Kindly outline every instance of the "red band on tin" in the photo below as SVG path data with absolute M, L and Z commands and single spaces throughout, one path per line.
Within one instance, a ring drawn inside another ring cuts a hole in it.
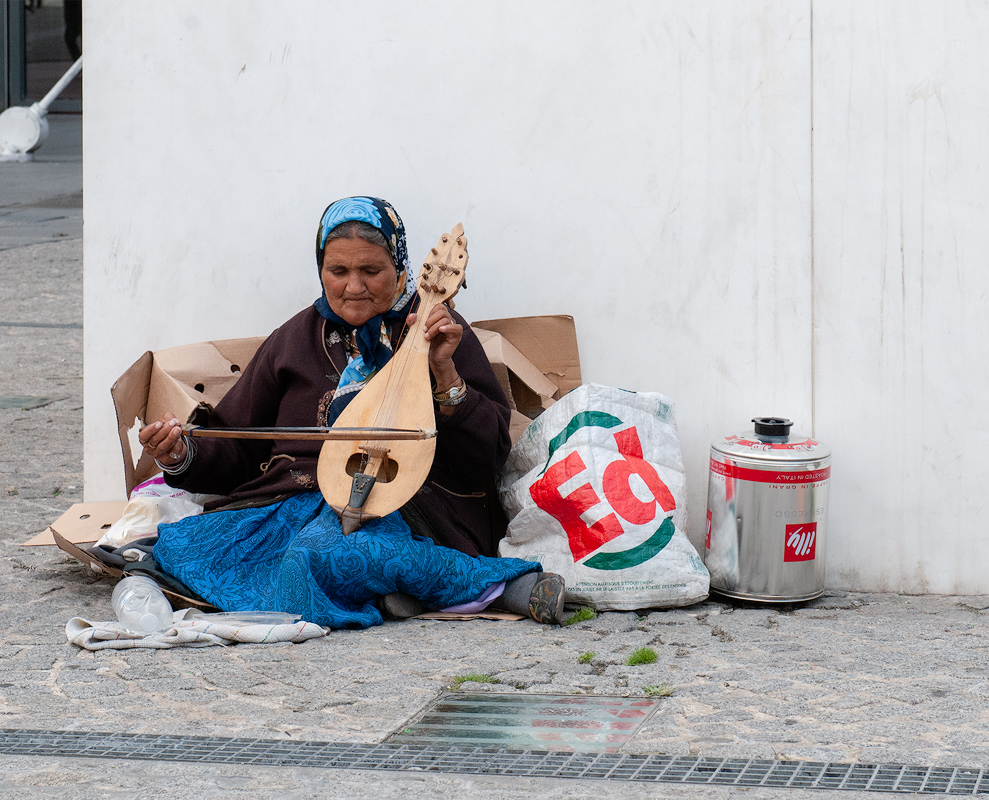
M 820 470 L 806 471 L 760 470 L 741 467 L 719 462 L 711 457 L 710 462 L 710 469 L 717 474 L 735 479 L 755 482 L 768 483 L 790 484 L 823 482 L 829 479 L 831 470 L 830 466 Z
M 735 435 L 730 435 L 725 437 L 725 441 L 741 446 L 763 451 L 770 450 L 780 450 L 811 451 L 821 443 L 812 439 L 807 439 L 801 442 L 792 443 L 784 442 L 765 442 L 754 440 L 742 439 Z

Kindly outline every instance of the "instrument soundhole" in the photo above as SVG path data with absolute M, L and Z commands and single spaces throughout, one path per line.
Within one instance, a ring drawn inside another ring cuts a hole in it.
M 376 475 L 376 481 L 382 483 L 388 483 L 396 478 L 398 471 L 398 462 L 386 457 L 379 462 L 380 466 Z M 345 469 L 347 474 L 352 477 L 358 473 L 366 473 L 367 467 L 370 459 L 366 453 L 360 452 L 356 452 L 351 455 L 347 462 Z

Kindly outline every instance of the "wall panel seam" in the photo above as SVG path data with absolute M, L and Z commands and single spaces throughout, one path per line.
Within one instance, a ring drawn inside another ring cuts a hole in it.
M 816 285 L 815 262 L 815 198 L 814 169 L 815 165 L 814 136 L 814 27 L 813 0 L 808 0 L 809 6 L 809 111 L 810 119 L 809 142 L 810 156 L 809 161 L 810 176 L 810 244 L 810 347 L 811 435 L 816 437 L 816 403 L 817 385 L 816 376 Z

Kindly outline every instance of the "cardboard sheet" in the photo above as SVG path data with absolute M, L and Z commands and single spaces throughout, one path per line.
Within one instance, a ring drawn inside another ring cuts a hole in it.
M 84 548 L 63 538 L 57 530 L 53 530 L 54 543 L 62 550 L 101 575 L 106 577 L 119 578 L 124 574 L 120 569 L 104 563 L 91 554 Z
M 204 402 L 215 405 L 239 377 L 242 369 L 251 359 L 264 338 L 252 337 L 194 344 L 155 352 L 147 351 L 114 383 L 111 392 L 116 412 L 119 437 L 123 454 L 125 486 L 128 496 L 133 487 L 160 472 L 149 454 L 140 452 L 136 461 L 131 448 L 130 430 L 140 423 L 159 419 L 165 411 L 172 411 L 183 423 L 197 405 Z
M 554 396 L 557 391 L 556 385 L 548 379 L 506 339 L 501 334 L 478 327 L 475 332 L 495 373 L 507 396 L 511 407 L 532 419 L 554 402 Z
M 510 427 L 511 442 L 516 443 L 531 421 L 554 402 L 581 383 L 574 318 L 567 316 L 547 316 L 483 321 L 473 324 L 472 328 L 480 341 L 512 408 Z
M 581 376 L 575 323 L 573 317 L 566 315 L 554 315 L 488 320 L 472 323 L 472 328 L 498 332 L 541 372 L 545 377 L 556 385 L 557 389 L 554 399 L 558 399 L 581 384 Z
M 526 618 L 521 615 L 503 611 L 491 610 L 492 611 L 485 610 L 480 612 L 472 613 L 442 612 L 443 611 L 427 612 L 416 616 L 415 619 L 432 620 L 459 621 L 464 621 L 476 619 L 484 619 L 502 621 L 518 621 Z
M 51 545 L 56 543 L 52 533 L 53 529 L 59 533 L 63 539 L 74 544 L 86 543 L 93 544 L 123 515 L 125 501 L 112 501 L 108 502 L 74 504 L 47 529 L 21 545 L 24 546 Z

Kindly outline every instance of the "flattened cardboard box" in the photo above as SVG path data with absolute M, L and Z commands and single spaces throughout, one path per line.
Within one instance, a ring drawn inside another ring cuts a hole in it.
M 158 419 L 165 411 L 171 411 L 184 421 L 199 403 L 216 404 L 233 384 L 265 337 L 213 341 L 144 353 L 111 387 L 123 457 L 126 492 L 159 472 L 152 458 L 142 451 L 135 461 L 132 446 L 134 428 L 142 423 Z M 516 441 L 530 421 L 553 402 L 580 384 L 580 370 L 575 327 L 572 316 L 556 315 L 481 321 L 472 325 L 512 407 L 512 442 Z
M 499 334 L 552 383 L 557 387 L 552 399 L 557 400 L 582 384 L 575 324 L 572 316 L 566 315 L 550 315 L 478 321 L 471 325 L 474 330 L 481 329 Z M 508 367 L 514 372 L 514 365 L 509 362 Z
M 73 544 L 93 544 L 122 516 L 126 501 L 110 501 L 106 502 L 82 503 L 74 504 L 43 532 L 25 542 L 21 546 L 51 545 L 57 543 L 52 532 L 56 532 L 66 541 Z
M 132 455 L 130 432 L 135 425 L 159 419 L 165 411 L 171 411 L 184 421 L 200 403 L 216 404 L 239 377 L 243 366 L 247 365 L 265 337 L 253 337 L 192 344 L 153 352 L 148 350 L 114 383 L 111 392 L 116 412 L 119 437 L 123 455 L 125 484 L 128 496 L 134 487 L 160 472 L 152 457 L 140 450 L 137 462 Z

